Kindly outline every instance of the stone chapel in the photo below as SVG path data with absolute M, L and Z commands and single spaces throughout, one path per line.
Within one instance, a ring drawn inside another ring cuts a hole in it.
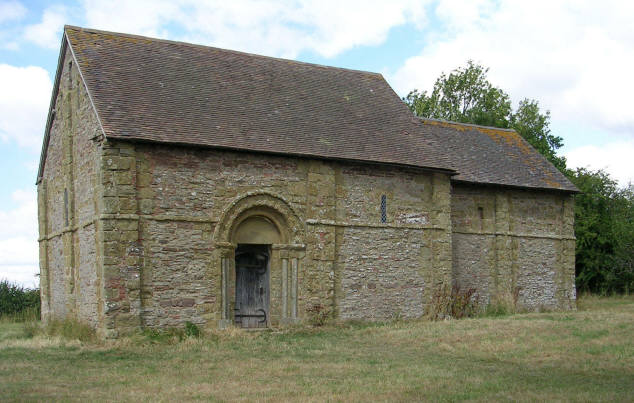
M 276 327 L 305 320 L 312 309 L 324 310 L 335 319 L 387 320 L 394 317 L 417 318 L 425 315 L 436 293 L 453 285 L 474 289 L 483 304 L 511 300 L 523 309 L 572 309 L 575 303 L 574 269 L 573 196 L 578 190 L 515 131 L 416 118 L 380 74 L 292 61 L 179 42 L 65 26 L 37 179 L 42 310 L 43 319 L 73 317 L 94 326 L 102 337 L 112 338 L 137 329 L 182 326 L 188 321 L 207 328 L 234 326 L 249 328 Z

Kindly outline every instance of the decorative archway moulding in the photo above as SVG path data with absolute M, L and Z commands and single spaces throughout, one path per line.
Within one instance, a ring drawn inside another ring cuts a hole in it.
M 215 246 L 228 248 L 235 247 L 233 236 L 236 229 L 239 224 L 250 217 L 257 216 L 263 216 L 273 222 L 282 236 L 281 243 L 290 247 L 303 248 L 304 226 L 299 217 L 288 201 L 281 196 L 270 192 L 260 191 L 247 193 L 237 197 L 222 212 L 213 236 Z
M 298 310 L 300 262 L 305 254 L 304 235 L 305 231 L 304 224 L 291 206 L 289 202 L 279 195 L 263 191 L 245 193 L 233 200 L 222 213 L 214 232 L 213 242 L 219 253 L 219 260 L 221 295 L 221 319 L 218 325 L 222 328 L 232 325 L 234 316 L 235 284 L 235 252 L 239 236 L 235 236 L 241 224 L 257 218 L 262 218 L 274 226 L 279 237 L 275 238 L 278 243 L 271 243 L 272 254 L 270 263 L 271 293 L 272 297 L 269 316 L 272 320 L 268 325 L 295 321 L 298 320 Z

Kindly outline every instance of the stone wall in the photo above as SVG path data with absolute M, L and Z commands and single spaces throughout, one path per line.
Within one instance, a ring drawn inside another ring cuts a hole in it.
M 453 184 L 452 191 L 453 268 L 454 283 L 462 289 L 475 288 L 483 303 L 517 303 L 519 309 L 572 309 L 576 298 L 574 282 L 574 211 L 572 194 L 541 191 L 517 190 L 461 184 Z
M 396 316 L 413 318 L 422 316 L 428 299 L 426 283 L 448 281 L 450 263 L 448 253 L 442 253 L 450 250 L 450 243 L 442 244 L 442 240 L 448 241 L 448 221 L 449 211 L 448 176 L 424 174 L 415 171 L 381 167 L 368 168 L 344 166 L 340 170 L 337 186 L 337 260 L 336 271 L 339 276 L 339 297 L 336 302 L 342 319 L 362 318 L 373 319 L 388 319 Z M 382 222 L 381 205 L 382 195 L 386 202 L 386 223 Z M 439 254 L 433 257 L 432 248 L 436 249 Z
M 167 148 L 137 145 L 136 152 L 139 172 L 140 218 L 145 263 L 143 269 L 142 300 L 144 326 L 182 325 L 185 320 L 213 326 L 221 319 L 221 272 L 219 252 L 213 235 L 223 213 L 233 201 L 250 193 L 267 192 L 284 198 L 295 211 L 303 215 L 305 192 L 306 168 L 299 159 L 259 156 L 246 154 L 188 148 Z
M 38 190 L 40 258 L 42 305 L 42 313 L 44 320 L 52 316 L 61 319 L 72 316 L 96 326 L 99 319 L 98 304 L 100 297 L 96 255 L 98 244 L 96 235 L 99 173 L 98 172 L 100 129 L 85 88 L 69 51 L 67 51 L 63 63 L 58 92 L 55 104 L 55 113 L 51 128 L 45 164 Z
M 424 314 L 435 292 L 453 282 L 463 287 L 475 287 L 485 302 L 507 301 L 516 298 L 519 305 L 532 309 L 543 307 L 572 308 L 575 299 L 574 268 L 573 205 L 570 195 L 453 184 L 447 174 L 402 168 L 196 148 L 103 140 L 99 123 L 69 52 L 64 59 L 42 180 L 38 185 L 42 311 L 45 319 L 75 317 L 96 327 L 103 338 L 144 327 L 182 326 L 187 320 L 208 327 L 226 326 L 231 322 L 235 295 L 234 238 L 237 223 L 251 215 L 264 215 L 280 228 L 279 240 L 271 245 L 269 325 L 278 325 L 308 318 L 311 310 L 318 307 L 341 319 L 388 319 L 394 317 L 418 318 Z
M 280 211 L 293 229 L 281 245 L 273 245 L 271 265 L 271 324 L 307 318 L 307 310 L 320 305 L 340 318 L 381 319 L 397 316 L 420 317 L 429 298 L 427 285 L 437 286 L 450 280 L 451 258 L 449 179 L 448 175 L 385 167 L 361 166 L 335 162 L 192 148 L 109 142 L 104 145 L 102 161 L 104 196 L 104 279 L 107 311 L 106 334 L 140 326 L 154 327 L 183 325 L 186 320 L 213 328 L 231 317 L 231 301 L 223 306 L 223 291 L 227 301 L 233 297 L 231 288 L 223 288 L 223 261 L 232 266 L 233 247 L 229 228 L 238 213 L 231 213 L 235 207 L 253 200 L 252 206 Z M 387 198 L 387 222 L 381 222 L 381 195 Z M 231 283 L 231 266 L 225 275 Z

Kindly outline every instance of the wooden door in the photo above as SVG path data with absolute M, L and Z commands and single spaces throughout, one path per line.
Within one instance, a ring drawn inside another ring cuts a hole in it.
M 267 327 L 268 322 L 269 304 L 269 249 L 267 245 L 248 245 L 238 245 L 235 256 L 236 280 L 235 321 L 236 325 L 246 328 L 260 328 Z

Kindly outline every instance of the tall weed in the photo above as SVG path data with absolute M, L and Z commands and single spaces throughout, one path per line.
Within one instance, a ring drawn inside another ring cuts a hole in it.
M 518 304 L 521 287 L 514 287 L 512 293 L 503 295 L 490 303 L 485 307 L 482 313 L 482 316 L 495 317 L 504 316 L 519 313 Z
M 331 313 L 329 309 L 327 309 L 324 305 L 320 304 L 316 304 L 306 309 L 308 321 L 312 326 L 319 327 L 324 326 L 328 321 L 331 317 Z
M 475 288 L 469 288 L 463 289 L 459 286 L 454 284 L 451 288 L 445 286 L 438 288 L 432 297 L 431 302 L 428 307 L 427 314 L 428 318 L 432 320 L 441 320 L 447 318 L 454 318 L 458 319 L 468 317 L 472 317 L 478 315 L 481 311 L 480 299 Z

